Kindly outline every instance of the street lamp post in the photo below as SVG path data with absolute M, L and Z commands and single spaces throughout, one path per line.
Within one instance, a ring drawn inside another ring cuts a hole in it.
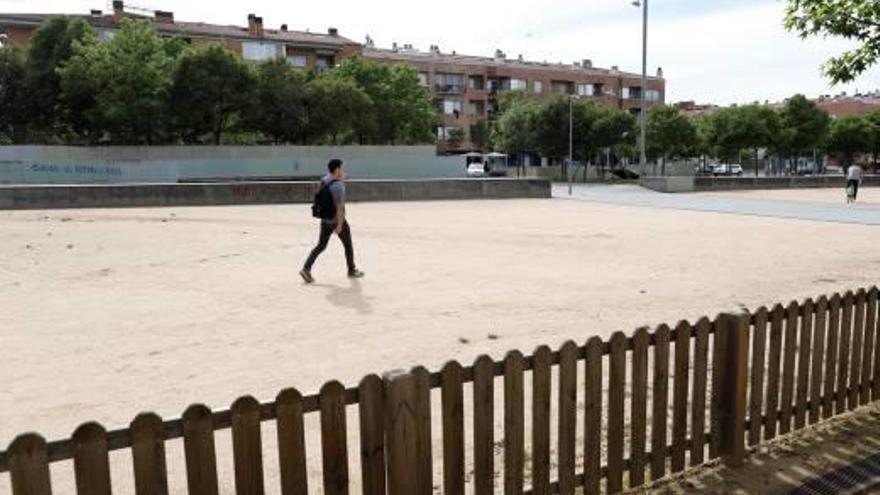
M 573 178 L 569 169 L 571 167 L 573 159 L 573 103 L 574 97 L 570 95 L 569 100 L 569 147 L 568 162 L 565 171 L 568 175 L 569 183 L 568 194 L 572 196 Z
M 647 169 L 646 146 L 646 133 L 647 103 L 646 99 L 647 87 L 647 34 L 648 12 L 648 0 L 634 0 L 631 5 L 638 7 L 642 7 L 643 20 L 642 25 L 642 60 L 641 89 L 640 114 L 640 172 L 643 177 Z

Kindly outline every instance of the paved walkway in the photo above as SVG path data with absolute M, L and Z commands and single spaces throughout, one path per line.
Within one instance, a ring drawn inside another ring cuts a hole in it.
M 553 188 L 553 195 L 558 198 L 632 206 L 700 211 L 816 221 L 869 225 L 880 225 L 880 203 L 872 202 L 865 202 L 847 205 L 843 202 L 843 192 L 839 204 L 827 202 L 804 201 L 788 199 L 769 199 L 750 197 L 738 197 L 738 193 L 689 193 L 667 194 L 655 192 L 633 185 L 574 185 L 570 196 L 567 184 L 556 184 Z
M 694 468 L 672 478 L 638 490 L 631 490 L 631 494 L 684 494 L 750 495 L 755 494 L 780 495 L 823 495 L 880 493 L 880 403 L 874 403 L 788 435 L 784 435 L 751 451 L 744 466 L 734 469 L 725 467 L 716 462 L 706 467 Z

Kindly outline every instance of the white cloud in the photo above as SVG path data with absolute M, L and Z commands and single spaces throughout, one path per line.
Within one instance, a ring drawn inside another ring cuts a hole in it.
M 268 27 L 288 23 L 292 29 L 326 30 L 330 25 L 339 28 L 342 34 L 360 42 L 369 33 L 380 46 L 389 46 L 393 41 L 411 43 L 423 48 L 438 43 L 444 51 L 489 55 L 498 47 L 512 57 L 522 53 L 527 59 L 570 62 L 590 57 L 597 66 L 619 65 L 623 70 L 638 71 L 641 66 L 641 14 L 628 0 L 556 0 L 549 2 L 510 0 L 504 3 L 466 0 L 436 0 L 432 2 L 405 0 L 338 0 L 334 2 L 284 2 L 253 0 L 245 4 L 237 2 L 217 3 L 206 9 L 204 3 L 193 0 L 140 0 L 126 3 L 174 11 L 176 18 L 228 24 L 244 24 L 249 11 L 262 15 Z M 804 42 L 782 28 L 784 2 L 750 3 L 720 11 L 711 11 L 711 3 L 693 2 L 709 6 L 688 12 L 672 0 L 654 0 L 649 35 L 649 71 L 663 66 L 668 82 L 668 101 L 692 99 L 702 102 L 727 103 L 783 98 L 797 92 L 816 95 L 833 91 L 880 88 L 880 71 L 873 70 L 853 84 L 831 89 L 819 73 L 819 64 L 847 46 L 842 41 L 815 39 Z M 91 8 L 108 8 L 107 2 L 82 0 L 0 0 L 0 12 L 86 12 Z

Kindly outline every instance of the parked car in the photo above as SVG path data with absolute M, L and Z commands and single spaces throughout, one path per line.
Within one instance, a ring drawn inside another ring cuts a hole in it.
M 716 164 L 704 163 L 695 167 L 695 171 L 696 175 L 714 175 L 714 169 L 717 165 Z
M 486 176 L 485 165 L 482 163 L 476 162 L 468 165 L 466 171 L 467 177 L 472 178 L 481 178 Z
M 741 165 L 737 164 L 720 164 L 714 166 L 713 173 L 714 176 L 738 176 L 738 177 L 743 175 L 743 169 Z

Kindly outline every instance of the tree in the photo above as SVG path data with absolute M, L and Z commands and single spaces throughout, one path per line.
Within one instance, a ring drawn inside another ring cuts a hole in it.
M 854 161 L 855 155 L 867 152 L 871 150 L 872 140 L 872 134 L 870 126 L 867 120 L 861 117 L 845 117 L 836 120 L 833 122 L 828 142 L 828 151 L 842 155 L 844 167 L 848 168 Z
M 7 143 L 21 143 L 26 140 L 29 118 L 27 88 L 25 84 L 25 56 L 21 50 L 10 47 L 2 47 L 0 51 L 0 139 Z
M 64 112 L 61 112 L 61 78 L 58 70 L 72 57 L 76 45 L 94 43 L 98 36 L 85 20 L 66 17 L 55 17 L 42 24 L 34 33 L 29 44 L 25 76 L 32 124 L 35 130 L 47 136 L 65 133 Z
M 591 125 L 587 145 L 588 156 L 592 156 L 603 148 L 619 156 L 623 153 L 628 146 L 635 144 L 636 128 L 637 121 L 633 115 L 623 110 L 604 107 L 592 106 L 597 114 Z
M 200 142 L 203 136 L 210 135 L 214 144 L 220 144 L 224 133 L 240 122 L 243 114 L 254 102 L 255 78 L 251 69 L 239 56 L 220 44 L 213 44 L 186 51 L 181 58 L 174 72 L 171 93 L 171 104 L 174 111 L 177 128 L 185 142 Z
M 779 150 L 790 157 L 796 159 L 806 153 L 810 153 L 822 144 L 827 138 L 830 126 L 831 119 L 828 113 L 818 107 L 804 96 L 797 94 L 787 100 L 781 111 L 782 126 L 783 126 L 779 142 Z
M 522 155 L 527 152 L 536 150 L 537 146 L 536 131 L 535 127 L 540 108 L 536 103 L 530 100 L 520 100 L 515 103 L 507 104 L 506 100 L 502 100 L 502 111 L 498 119 L 492 127 L 490 139 L 494 148 L 509 154 L 520 156 L 519 164 L 523 162 Z
M 307 137 L 308 127 L 306 77 L 302 71 L 291 66 L 281 57 L 261 63 L 257 68 L 257 76 L 256 103 L 248 113 L 248 128 L 258 131 L 272 138 L 275 144 L 301 142 Z
M 432 104 L 429 92 L 420 84 L 418 73 L 414 68 L 400 64 L 392 66 L 381 64 L 358 57 L 354 57 L 337 66 L 331 73 L 333 77 L 347 79 L 356 83 L 370 99 L 372 103 L 369 109 L 361 116 L 360 131 L 362 141 L 386 144 L 403 143 L 408 144 L 430 142 L 434 139 L 432 131 L 436 112 Z
M 470 140 L 474 147 L 481 150 L 484 150 L 488 148 L 490 141 L 490 129 L 487 123 L 481 120 L 475 124 L 471 125 L 469 130 Z
M 774 149 L 780 148 L 780 137 L 782 133 L 782 120 L 778 112 L 769 107 L 758 105 L 722 108 L 707 115 L 701 122 L 699 133 L 707 148 L 713 154 L 724 161 L 733 161 L 738 159 L 740 154 L 744 150 L 751 150 L 754 154 L 756 176 L 759 171 L 757 164 L 758 153 L 761 148 Z
M 309 100 L 308 113 L 311 126 L 310 132 L 314 140 L 320 143 L 340 144 L 349 143 L 358 132 L 361 117 L 370 109 L 372 103 L 368 95 L 353 81 L 328 75 L 322 75 L 309 82 Z
M 880 111 L 876 111 L 863 116 L 868 125 L 870 132 L 871 141 L 872 169 L 876 171 L 878 163 L 878 157 L 880 157 Z
M 100 129 L 106 132 L 112 142 L 122 144 L 152 144 L 168 134 L 168 98 L 172 83 L 172 74 L 177 41 L 164 40 L 149 22 L 124 19 L 117 34 L 109 42 L 78 44 L 71 59 L 60 71 L 65 99 L 71 103 L 74 123 L 84 122 L 94 139 L 95 130 Z M 86 92 L 94 96 L 94 108 L 77 109 L 77 103 L 83 101 Z M 79 116 L 77 110 L 84 111 Z
M 448 136 L 446 140 L 448 146 L 452 149 L 459 149 L 464 139 L 465 135 L 463 130 L 459 128 L 453 128 L 448 131 Z
M 786 28 L 797 33 L 803 38 L 814 36 L 835 36 L 858 42 L 858 46 L 828 60 L 822 67 L 823 73 L 835 84 L 851 81 L 875 64 L 880 56 L 880 3 L 875 0 L 788 0 L 785 19 Z
M 663 105 L 649 109 L 647 115 L 647 137 L 648 153 L 654 158 L 663 158 L 664 171 L 667 159 L 687 156 L 696 138 L 696 130 L 692 122 L 675 107 Z

